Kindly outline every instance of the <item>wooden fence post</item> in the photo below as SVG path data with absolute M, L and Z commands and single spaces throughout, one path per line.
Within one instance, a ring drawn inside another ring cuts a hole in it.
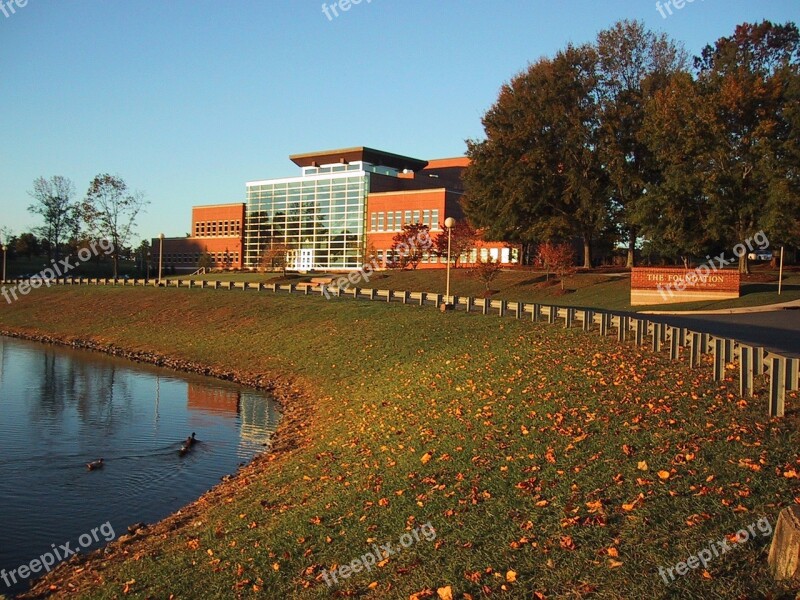
M 582 309 L 582 329 L 585 333 L 591 331 L 593 324 L 593 320 L 594 314 L 592 310 L 586 309 Z
M 713 375 L 715 381 L 722 381 L 724 378 L 726 360 L 725 359 L 725 348 L 724 339 L 716 337 L 713 337 L 712 346 L 714 365 Z
M 680 342 L 679 327 L 670 327 L 670 356 L 671 360 L 679 360 L 680 356 Z
M 652 351 L 656 353 L 660 352 L 661 348 L 662 336 L 662 330 L 664 326 L 662 323 L 654 322 L 652 324 L 652 342 L 651 347 Z
M 629 327 L 630 327 L 630 317 L 626 316 L 620 316 L 618 319 L 618 333 L 617 337 L 619 342 L 624 342 L 627 340 Z
M 770 354 L 767 360 L 769 367 L 769 417 L 783 417 L 784 415 L 786 384 L 786 367 L 786 359 L 781 356 Z
M 753 347 L 748 345 L 741 345 L 739 349 L 739 365 L 740 369 L 739 394 L 742 398 L 752 397 L 753 393 L 753 360 L 754 354 Z

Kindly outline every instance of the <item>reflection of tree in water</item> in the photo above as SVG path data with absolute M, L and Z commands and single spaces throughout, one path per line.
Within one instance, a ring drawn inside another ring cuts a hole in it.
M 79 422 L 94 427 L 102 426 L 105 434 L 112 433 L 116 428 L 117 421 L 131 411 L 132 397 L 127 378 L 118 374 L 116 365 L 99 361 L 88 361 L 62 355 L 52 351 L 41 352 L 41 367 L 38 378 L 36 372 L 32 373 L 34 379 L 39 384 L 33 395 L 36 402 L 32 403 L 32 418 L 35 422 L 62 420 L 65 410 L 74 409 Z

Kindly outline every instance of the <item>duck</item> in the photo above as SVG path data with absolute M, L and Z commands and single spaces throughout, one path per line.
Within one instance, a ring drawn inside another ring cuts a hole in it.
M 87 463 L 87 469 L 90 471 L 96 470 L 102 468 L 104 465 L 104 460 L 103 458 L 99 458 L 98 460 L 93 461 L 89 463 Z
M 184 456 L 189 452 L 190 448 L 187 444 L 183 444 L 179 450 L 179 456 Z
M 196 433 L 192 432 L 191 436 L 187 437 L 186 441 L 183 445 L 190 447 L 194 445 L 198 440 L 196 438 Z

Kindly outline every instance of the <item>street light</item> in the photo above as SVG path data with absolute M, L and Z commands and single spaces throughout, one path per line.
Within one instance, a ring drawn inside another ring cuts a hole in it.
M 6 243 L 2 245 L 3 257 L 2 282 L 4 283 L 6 280 L 6 263 L 7 251 L 8 247 Z
M 447 266 L 446 267 L 446 303 L 450 305 L 450 275 L 451 253 L 451 235 L 452 229 L 456 222 L 454 218 L 448 217 L 444 223 L 447 228 L 448 232 Z
M 158 285 L 161 286 L 162 284 L 162 276 L 163 254 L 163 244 L 165 236 L 162 232 L 159 236 L 160 241 L 159 258 L 159 264 Z

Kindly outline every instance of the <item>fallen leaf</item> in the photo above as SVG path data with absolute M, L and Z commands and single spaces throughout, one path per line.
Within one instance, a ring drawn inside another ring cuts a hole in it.
M 440 599 L 441 600 L 453 600 L 453 598 L 451 586 L 442 587 L 437 589 L 437 593 Z

